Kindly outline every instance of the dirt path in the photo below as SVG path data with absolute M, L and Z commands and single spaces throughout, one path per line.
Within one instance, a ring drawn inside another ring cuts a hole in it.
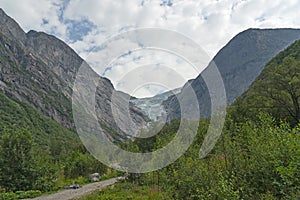
M 48 195 L 42 196 L 32 199 L 30 200 L 66 200 L 77 199 L 81 197 L 85 196 L 95 191 L 99 190 L 115 183 L 120 179 L 124 178 L 122 177 L 116 177 L 118 178 L 114 178 L 107 180 L 103 181 L 89 184 L 85 185 L 78 189 L 68 189 L 59 191 L 56 193 Z

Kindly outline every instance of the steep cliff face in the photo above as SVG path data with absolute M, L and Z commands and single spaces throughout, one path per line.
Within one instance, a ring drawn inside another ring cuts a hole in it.
M 5 94 L 10 97 L 29 104 L 45 115 L 50 117 L 64 126 L 73 129 L 74 127 L 72 112 L 72 89 L 76 75 L 83 61 L 71 48 L 62 41 L 53 36 L 41 32 L 31 31 L 25 33 L 14 20 L 9 17 L 0 9 L 0 90 Z M 111 95 L 115 90 L 109 80 L 99 76 L 99 86 L 96 93 L 98 107 L 102 109 L 97 109 L 100 123 L 121 134 L 123 133 L 116 124 L 111 109 Z M 137 129 L 145 126 L 148 119 L 140 110 L 130 103 L 129 110 Z M 126 99 L 120 98 L 120 102 L 124 101 Z
M 10 17 L 0 8 L 0 32 L 4 35 L 8 37 L 12 40 L 17 41 L 21 44 L 23 44 L 26 38 L 26 34 L 25 33 L 19 25 Z
M 235 37 L 223 48 L 219 52 L 213 59 L 222 77 L 226 92 L 228 105 L 232 104 L 236 98 L 246 91 L 255 79 L 261 72 L 264 67 L 277 53 L 285 48 L 296 40 L 300 38 L 300 30 L 292 29 L 249 29 L 239 34 Z M 206 74 L 212 66 L 211 63 L 196 79 L 191 80 L 191 84 L 197 96 L 199 103 L 200 113 L 201 113 L 199 117 L 207 117 L 210 115 L 211 103 L 208 89 L 202 76 Z M 175 96 L 171 96 L 163 103 L 168 113 L 168 119 L 180 118 L 180 107 Z M 182 94 L 178 94 L 178 98 L 184 99 L 189 97 Z
M 55 37 L 42 32 L 30 31 L 26 34 L 26 47 L 37 56 L 41 59 L 41 61 L 47 65 L 54 73 L 62 79 L 66 86 L 72 87 L 73 82 L 74 82 L 77 71 L 83 61 L 72 49 L 63 42 Z

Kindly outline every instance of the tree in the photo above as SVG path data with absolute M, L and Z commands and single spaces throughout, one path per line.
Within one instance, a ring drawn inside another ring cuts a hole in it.
M 283 59 L 282 63 L 275 66 L 270 66 L 267 70 L 268 74 L 265 78 L 265 80 L 259 81 L 256 86 L 260 94 L 264 95 L 271 100 L 270 103 L 271 107 L 276 111 L 282 115 L 279 117 L 284 117 L 291 120 L 295 124 L 299 123 L 300 117 L 300 108 L 299 104 L 300 92 L 300 62 L 294 58 L 289 56 Z
M 31 176 L 32 175 L 31 170 L 32 170 L 31 165 L 31 150 L 33 145 L 33 141 L 31 133 L 27 130 L 4 129 L 3 134 L 0 141 L 0 173 L 1 171 L 0 178 L 0 185 L 6 189 L 14 191 L 19 190 L 23 190 L 30 189 L 32 185 Z
M 85 154 L 79 151 L 73 151 L 67 159 L 66 164 L 64 168 L 64 172 L 67 177 L 74 178 L 81 176 L 86 176 L 92 173 L 98 172 L 96 173 L 104 174 L 107 169 L 107 167 L 97 160 L 91 155 L 87 153 Z
M 229 111 L 235 122 L 244 122 L 248 118 L 256 120 L 260 112 L 264 112 L 272 114 L 279 122 L 282 119 L 287 121 L 294 126 L 298 124 L 300 119 L 300 59 L 299 61 L 295 58 L 291 56 L 286 56 L 278 61 L 276 57 L 265 68 L 261 74 L 246 93 L 242 97 L 238 98 Z

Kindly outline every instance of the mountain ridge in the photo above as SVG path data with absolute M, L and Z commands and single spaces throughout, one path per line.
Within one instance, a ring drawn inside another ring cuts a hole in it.
M 22 44 L 25 40 L 26 36 L 26 34 L 16 21 L 12 18 L 7 15 L 1 7 L 0 9 L 0 32 L 7 36 L 8 37 L 15 39 L 13 40 L 18 40 L 22 42 Z
M 1 9 L 0 12 L 0 74 L 0 90 L 7 96 L 30 105 L 46 116 L 52 118 L 60 124 L 70 129 L 75 129 L 72 112 L 72 101 L 73 85 L 78 71 L 84 60 L 71 48 L 64 42 L 54 36 L 44 33 L 31 30 L 27 34 L 22 30 L 20 26 Z M 115 90 L 109 80 L 100 76 L 93 72 L 98 77 L 99 83 L 96 96 L 97 100 L 98 121 L 118 133 L 120 137 L 124 137 L 123 127 L 119 127 L 121 124 L 116 124 L 114 117 L 122 118 L 127 116 L 127 112 L 121 109 L 119 116 L 113 116 L 111 108 L 111 95 Z M 131 104 L 129 106 L 129 112 L 133 119 L 134 127 L 137 131 L 141 128 L 145 127 L 148 119 L 140 109 Z M 119 108 L 125 103 L 123 98 L 119 98 L 116 107 Z M 125 123 L 120 126 L 126 126 Z
M 205 70 L 196 78 L 190 82 L 197 96 L 199 102 L 199 106 L 201 114 L 196 117 L 209 117 L 211 114 L 211 104 L 209 92 L 202 76 L 207 75 L 208 69 L 215 63 L 223 80 L 227 97 L 227 106 L 233 103 L 235 99 L 248 89 L 251 84 L 260 73 L 269 60 L 270 60 L 278 53 L 287 47 L 296 40 L 300 38 L 300 29 L 291 29 L 287 28 L 285 29 L 248 29 L 238 34 L 223 47 L 216 55 Z M 165 109 L 168 114 L 168 120 L 180 118 L 180 107 L 177 98 L 185 98 L 182 93 L 175 96 L 171 96 L 165 101 L 163 103 Z
M 235 111 L 235 118 L 237 118 L 237 113 L 252 119 L 258 116 L 259 112 L 264 112 L 269 113 L 279 121 L 283 120 L 288 122 L 292 125 L 298 125 L 300 118 L 300 109 L 299 104 L 300 90 L 299 85 L 300 65 L 300 40 L 297 40 L 287 48 L 277 54 L 271 61 L 267 63 L 264 69 L 251 85 L 248 90 L 243 93 L 240 97 L 239 96 L 230 108 Z

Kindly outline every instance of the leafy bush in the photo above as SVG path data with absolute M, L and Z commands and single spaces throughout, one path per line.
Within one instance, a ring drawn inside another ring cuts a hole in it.
M 15 192 L 0 193 L 0 200 L 14 200 L 18 199 L 33 198 L 40 196 L 42 193 L 41 191 L 37 190 L 30 190 L 28 191 L 17 191 L 14 193 Z
M 37 190 L 31 190 L 27 191 L 18 191 L 14 193 L 16 194 L 18 199 L 30 198 L 34 198 L 39 196 L 43 193 L 41 191 Z
M 17 195 L 15 193 L 11 192 L 7 193 L 0 193 L 0 200 L 14 200 L 18 199 Z

